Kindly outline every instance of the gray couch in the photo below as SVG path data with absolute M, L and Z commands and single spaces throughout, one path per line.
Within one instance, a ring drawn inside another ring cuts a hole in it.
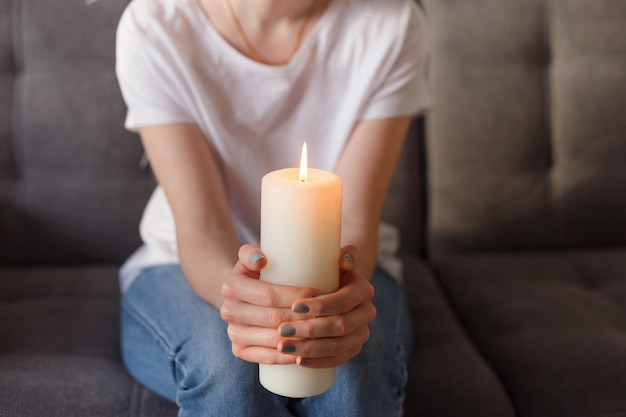
M 385 207 L 385 218 L 401 226 L 407 289 L 414 318 L 415 344 L 410 370 L 406 404 L 407 416 L 478 417 L 505 416 L 544 417 L 626 417 L 626 0 L 423 0 L 431 25 L 433 53 L 429 68 L 435 107 L 426 120 L 415 120 Z M 125 111 L 114 76 L 114 29 L 127 0 L 0 0 L 0 417 L 33 416 L 55 417 L 174 416 L 177 408 L 134 382 L 125 371 L 119 356 L 117 267 L 138 244 L 137 221 L 155 182 L 149 170 L 138 167 L 142 153 L 138 138 L 121 128 Z

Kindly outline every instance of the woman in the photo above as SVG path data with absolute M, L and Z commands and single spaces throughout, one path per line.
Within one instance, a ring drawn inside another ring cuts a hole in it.
M 417 6 L 409 0 L 133 0 L 120 21 L 117 42 L 117 74 L 128 109 L 126 128 L 138 131 L 159 184 L 145 210 L 140 227 L 143 245 L 126 263 L 120 272 L 122 287 L 122 353 L 129 372 L 140 382 L 179 405 L 179 416 L 289 416 L 401 416 L 411 330 L 401 285 L 377 265 L 378 226 L 381 208 L 411 117 L 426 110 L 428 103 L 423 71 L 426 52 L 425 22 Z M 257 279 L 267 261 L 258 245 L 261 177 L 269 171 L 296 165 L 303 141 L 309 143 L 309 166 L 336 172 L 343 178 L 342 250 L 338 257 L 342 276 L 339 290 L 320 298 L 317 290 L 273 285 Z M 338 367 L 334 386 L 322 395 L 298 400 L 276 396 L 258 385 L 257 363 L 280 364 L 294 363 L 309 368 Z

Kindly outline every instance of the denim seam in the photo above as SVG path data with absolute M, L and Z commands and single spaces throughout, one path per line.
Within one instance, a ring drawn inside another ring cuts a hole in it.
M 163 348 L 166 353 L 176 366 L 183 374 L 187 374 L 185 365 L 179 361 L 177 357 L 177 352 L 173 351 L 167 342 L 165 337 L 161 332 L 157 331 L 155 326 L 136 308 L 132 304 L 127 298 L 123 297 L 121 302 L 123 307 L 138 323 L 142 325 Z M 181 383 L 181 387 L 184 389 L 188 388 Z

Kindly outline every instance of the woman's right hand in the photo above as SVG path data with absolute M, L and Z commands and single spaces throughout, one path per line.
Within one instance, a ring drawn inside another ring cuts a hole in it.
M 258 246 L 247 244 L 240 247 L 238 261 L 222 288 L 223 302 L 220 309 L 221 317 L 228 325 L 228 335 L 232 343 L 233 354 L 237 357 L 250 362 L 269 364 L 291 364 L 296 363 L 297 356 L 282 353 L 277 350 L 279 342 L 279 327 L 282 323 L 306 319 L 306 315 L 292 312 L 292 306 L 296 300 L 313 297 L 319 294 L 319 290 L 272 284 L 260 280 L 260 271 L 267 264 L 267 260 Z

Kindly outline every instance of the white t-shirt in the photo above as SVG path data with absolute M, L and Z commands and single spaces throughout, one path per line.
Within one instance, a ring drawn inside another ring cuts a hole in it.
M 128 110 L 125 126 L 131 130 L 150 125 L 186 122 L 196 122 L 218 156 L 236 231 L 241 243 L 259 243 L 261 176 L 275 169 L 298 166 L 301 146 L 306 140 L 309 151 L 309 166 L 333 172 L 356 121 L 418 114 L 430 105 L 424 69 L 427 51 L 426 22 L 420 10 L 412 0 L 333 0 L 320 19 L 304 40 L 296 56 L 286 65 L 272 66 L 261 64 L 243 55 L 224 40 L 203 12 L 197 0 L 133 0 L 122 15 L 117 32 L 117 76 Z M 163 190 L 158 186 L 146 207 L 139 228 L 143 244 L 124 265 L 120 273 L 123 291 L 127 288 L 141 269 L 153 265 L 178 262 L 173 216 Z

